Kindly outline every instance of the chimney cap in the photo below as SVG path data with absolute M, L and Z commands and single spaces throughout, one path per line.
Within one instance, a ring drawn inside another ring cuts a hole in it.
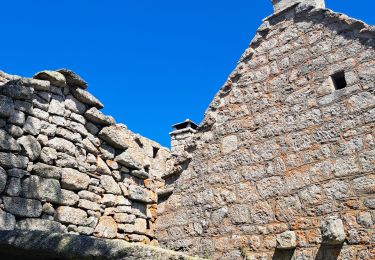
M 173 125 L 174 130 L 179 130 L 187 128 L 191 128 L 195 130 L 199 127 L 198 126 L 196 123 L 189 119 L 187 119 L 183 122 L 181 122 Z

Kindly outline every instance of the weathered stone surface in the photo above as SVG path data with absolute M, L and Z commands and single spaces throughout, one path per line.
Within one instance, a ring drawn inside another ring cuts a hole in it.
M 43 147 L 40 154 L 40 160 L 45 163 L 51 165 L 57 158 L 57 151 L 53 148 L 47 147 Z
M 53 166 L 41 163 L 36 163 L 33 167 L 33 173 L 41 177 L 48 178 L 60 179 L 62 171 L 62 169 L 58 167 Z
M 97 157 L 97 171 L 102 174 L 111 175 L 111 171 L 105 162 L 99 157 Z
M 124 152 L 120 154 L 121 155 L 116 156 L 115 161 L 122 165 L 131 169 L 142 169 L 143 163 L 143 161 L 139 160 L 132 155 L 132 154 L 127 151 Z
M 22 169 L 26 168 L 29 161 L 27 157 L 18 155 L 15 155 L 11 153 L 6 153 L 0 152 L 0 166 L 4 167 L 5 168 L 18 168 Z
M 62 186 L 64 189 L 73 190 L 82 190 L 87 189 L 88 186 L 90 182 L 90 179 L 88 175 L 80 172 L 76 170 L 68 168 L 64 168 L 62 171 L 61 178 L 61 182 Z
M 41 146 L 40 144 L 35 137 L 34 137 L 30 135 L 28 136 L 24 136 L 20 137 L 17 141 L 21 146 L 26 153 L 26 154 L 31 161 L 38 159 L 41 152 Z
M 55 179 L 47 179 L 37 176 L 30 176 L 22 181 L 22 191 L 23 197 L 41 200 L 54 203 L 59 203 L 62 201 L 61 190 L 60 182 Z
M 23 112 L 16 110 L 9 115 L 8 122 L 19 126 L 23 126 L 25 122 L 25 114 Z
M 25 100 L 30 99 L 34 91 L 34 89 L 29 86 L 25 86 L 23 81 L 21 80 L 23 79 L 17 79 L 15 80 L 11 80 L 6 83 L 0 87 L 0 95 L 2 95 L 17 99 L 21 99 Z
M 296 235 L 294 231 L 286 231 L 282 233 L 278 235 L 277 234 L 276 240 L 277 244 L 277 248 L 282 249 L 291 249 L 296 248 L 297 244 L 297 242 Z
M 25 176 L 29 176 L 31 174 L 28 171 L 20 169 L 15 168 L 7 170 L 8 177 L 15 177 L 21 179 Z M 1 173 L 1 169 L 0 171 Z
M 49 81 L 51 85 L 59 87 L 64 87 L 66 84 L 66 80 L 63 74 L 55 71 L 50 71 L 46 70 L 37 73 L 32 77 L 35 79 L 37 79 Z
M 7 186 L 5 192 L 7 195 L 12 196 L 19 196 L 21 193 L 21 180 L 18 178 L 13 177 L 9 177 L 7 182 Z
M 57 150 L 58 151 L 74 156 L 75 154 L 76 149 L 73 143 L 69 141 L 62 138 L 55 137 L 50 140 L 49 139 L 48 146 Z
M 100 239 L 87 236 L 80 236 L 69 234 L 44 232 L 40 231 L 25 231 L 17 230 L 15 231 L 0 231 L 0 246 L 5 249 L 0 254 L 4 252 L 10 253 L 9 248 L 16 248 L 16 251 L 20 251 L 34 249 L 33 256 L 38 257 L 41 259 L 47 255 L 53 258 L 61 257 L 67 259 L 78 258 L 82 259 L 91 258 L 95 258 L 99 259 L 105 256 L 109 259 L 137 259 L 142 260 L 157 259 L 174 260 L 172 259 L 187 260 L 198 260 L 199 258 L 190 257 L 183 254 L 155 247 L 152 247 L 139 244 L 129 243 L 123 240 L 117 239 Z M 68 245 L 56 247 L 56 243 L 60 245 Z M 16 259 L 17 255 L 11 259 Z
M 105 217 L 101 217 L 97 226 L 95 229 L 94 234 L 95 236 L 105 238 L 115 238 L 117 234 L 117 224 L 113 218 L 108 216 L 103 216 Z
M 64 100 L 62 97 L 54 95 L 51 100 L 48 109 L 48 113 L 51 114 L 62 116 L 66 115 L 65 114 L 65 107 Z
M 113 117 L 104 115 L 104 114 L 95 107 L 93 107 L 91 108 L 85 112 L 85 117 L 92 122 L 102 125 L 111 125 L 115 123 L 115 121 Z
M 7 124 L 4 129 L 13 137 L 16 138 L 21 137 L 23 134 L 24 133 L 22 128 L 18 126 L 14 125 Z
M 37 231 L 54 232 L 66 232 L 66 227 L 63 225 L 57 222 L 43 219 L 32 219 L 28 218 L 30 219 L 24 219 L 20 221 L 18 221 L 15 228 L 19 230 Z
M 0 117 L 4 117 L 7 118 L 12 115 L 12 114 L 14 110 L 14 105 L 13 100 L 9 97 L 0 95 Z
M 83 199 L 80 199 L 78 205 L 79 208 L 88 209 L 86 210 L 100 211 L 101 209 L 99 204 L 98 203 Z
M 121 195 L 121 190 L 119 186 L 115 180 L 114 180 L 112 176 L 106 175 L 104 175 L 100 177 L 100 182 L 103 187 L 107 193 L 115 194 L 120 195 Z
M 126 214 L 128 213 L 115 213 L 114 216 L 115 221 L 119 223 L 127 223 L 129 224 L 134 223 L 134 222 L 136 218 L 134 215 Z
M 0 168 L 0 192 L 1 194 L 4 190 L 6 186 L 7 180 L 7 174 L 5 170 L 1 167 Z
M 78 100 L 85 104 L 96 107 L 96 108 L 100 109 L 104 107 L 104 105 L 95 97 L 88 92 L 82 89 L 78 88 L 73 88 L 75 89 L 72 89 L 73 96 Z
M 331 217 L 322 222 L 321 227 L 323 242 L 323 243 L 328 244 L 340 244 L 344 242 L 346 237 L 346 232 L 345 234 L 344 226 L 342 220 L 335 217 Z
M 0 209 L 0 230 L 13 230 L 15 227 L 16 221 L 15 217 L 11 214 L 4 211 Z
M 0 150 L 7 151 L 12 151 L 16 152 L 21 150 L 21 148 L 14 138 L 10 135 L 5 132 L 4 130 L 0 129 Z
M 5 210 L 10 213 L 16 216 L 23 217 L 38 217 L 41 215 L 42 211 L 42 207 L 41 203 L 37 200 L 20 198 L 18 197 L 7 197 L 3 196 L 3 199 Z
M 125 129 L 121 126 L 117 125 L 112 125 L 114 126 L 109 126 L 104 128 L 100 131 L 99 136 L 101 138 L 105 141 L 110 145 L 116 148 L 121 149 L 127 149 L 129 146 L 129 136 Z
M 34 135 L 34 136 L 39 134 L 42 126 L 41 123 L 41 121 L 37 118 L 29 116 L 28 116 L 25 123 L 23 127 L 23 130 L 24 132 L 29 134 Z
M 147 203 L 151 202 L 151 196 L 149 192 L 141 187 L 134 185 L 130 185 L 128 189 L 129 191 L 129 197 L 130 199 Z
M 66 206 L 61 206 L 56 209 L 55 216 L 54 216 L 56 221 L 58 221 L 62 223 L 80 225 L 85 225 L 87 221 L 87 213 L 84 211 L 80 209 L 70 207 Z
M 50 89 L 50 82 L 46 80 L 41 80 L 30 78 L 25 78 L 23 79 L 26 84 L 31 86 L 32 87 L 36 90 L 41 91 L 49 91 Z
M 87 88 L 87 82 L 85 81 L 78 75 L 72 71 L 67 69 L 60 69 L 56 71 L 60 73 L 65 77 L 67 85 L 74 87 Z
M 65 104 L 65 108 L 70 110 L 76 113 L 80 114 L 84 114 L 86 110 L 86 106 L 82 103 L 72 96 L 70 95 L 71 96 L 67 96 L 64 102 Z
M 150 178 L 150 174 L 145 171 L 141 170 L 134 170 L 130 172 L 130 174 L 141 179 L 146 179 Z
M 98 195 L 92 192 L 87 191 L 83 190 L 83 191 L 78 192 L 79 197 L 82 199 L 88 200 L 93 202 L 100 203 L 101 199 L 101 196 Z

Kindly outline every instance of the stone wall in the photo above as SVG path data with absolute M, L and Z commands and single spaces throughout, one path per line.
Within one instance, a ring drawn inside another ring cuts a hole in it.
M 0 73 L 0 230 L 35 230 L 53 232 L 66 232 L 103 238 L 117 238 L 129 241 L 156 244 L 154 224 L 156 219 L 156 190 L 160 182 L 159 178 L 166 170 L 166 161 L 169 157 L 169 151 L 155 142 L 133 133 L 124 125 L 115 123 L 113 118 L 102 113 L 103 104 L 86 90 L 87 83 L 77 75 L 68 70 L 38 72 L 32 79 Z
M 157 236 L 162 245 L 172 249 L 217 259 L 271 259 L 315 259 L 374 259 L 375 229 L 375 133 L 374 129 L 375 119 L 375 30 L 361 22 L 328 10 L 299 5 L 267 18 L 258 30 L 254 39 L 241 58 L 236 68 L 212 102 L 192 142 L 185 147 L 185 155 L 176 160 L 175 170 L 163 177 L 173 194 L 159 202 L 157 228 Z M 346 86 L 342 79 L 337 78 L 338 73 L 345 76 Z

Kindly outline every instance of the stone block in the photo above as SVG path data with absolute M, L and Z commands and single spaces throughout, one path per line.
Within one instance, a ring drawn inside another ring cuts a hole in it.
M 14 105 L 13 100 L 9 97 L 1 95 L 0 96 L 0 117 L 9 118 L 7 117 L 11 116 L 14 110 Z
M 23 127 L 23 130 L 24 132 L 35 136 L 39 134 L 42 126 L 41 123 L 40 119 L 36 118 L 37 117 L 28 116 Z
M 129 199 L 142 202 L 149 203 L 151 202 L 151 195 L 149 191 L 139 186 L 135 185 L 130 185 L 128 189 L 129 191 Z
M 104 106 L 98 99 L 88 92 L 82 89 L 78 88 L 73 88 L 72 91 L 73 96 L 78 100 L 81 102 L 90 106 L 93 106 L 99 109 L 103 108 Z
M 33 219 L 29 218 L 31 219 L 24 219 L 17 222 L 15 229 L 33 231 L 57 232 L 66 232 L 67 228 L 63 225 L 57 222 L 49 220 L 41 219 Z
M 64 87 L 66 84 L 66 80 L 63 74 L 60 73 L 56 71 L 50 71 L 46 70 L 37 73 L 32 77 L 35 79 L 49 81 L 51 85 L 58 87 Z
M 94 107 L 91 108 L 84 113 L 85 117 L 92 122 L 97 124 L 106 126 L 107 125 L 111 125 L 115 124 L 115 121 L 113 117 L 104 115 L 103 113 L 96 108 Z
M 68 168 L 64 168 L 62 171 L 61 180 L 62 187 L 65 189 L 72 190 L 86 190 L 90 182 L 90 179 L 88 175 L 84 173 L 82 173 L 76 170 Z
M 3 130 L 1 128 L 0 131 L 0 150 L 11 151 L 16 152 L 21 150 L 21 148 L 14 138 Z
M 6 186 L 7 180 L 7 174 L 5 170 L 1 167 L 0 168 L 0 195 L 3 192 Z
M 39 158 L 39 156 L 41 152 L 41 146 L 40 144 L 35 137 L 34 137 L 30 135 L 28 136 L 24 136 L 20 137 L 17 141 L 21 146 L 30 160 L 33 161 Z
M 33 165 L 33 169 L 32 170 L 33 174 L 35 174 L 41 177 L 48 178 L 60 179 L 62 171 L 62 169 L 58 167 L 53 166 L 41 163 L 37 163 Z
M 278 235 L 277 234 L 276 240 L 277 246 L 275 246 L 279 249 L 292 249 L 296 248 L 297 244 L 297 242 L 296 235 L 294 231 L 286 231 L 282 233 Z
M 6 153 L 0 152 L 0 166 L 6 168 L 17 168 L 24 169 L 26 168 L 29 161 L 27 157 L 13 154 L 11 153 Z
M 100 182 L 103 187 L 107 193 L 119 195 L 121 195 L 121 190 L 119 186 L 115 180 L 114 180 L 112 176 L 106 175 L 104 175 L 100 177 Z
M 85 226 L 87 222 L 87 213 L 83 210 L 67 206 L 61 206 L 56 209 L 55 215 L 54 217 L 56 221 L 63 223 L 69 224 L 80 225 Z
M 108 216 L 104 216 L 99 219 L 99 222 L 95 229 L 94 234 L 95 236 L 105 238 L 115 238 L 117 235 L 117 224 L 113 218 Z
M 321 230 L 323 242 L 325 244 L 333 244 L 331 245 L 341 244 L 345 241 L 346 235 L 344 228 L 344 226 L 342 220 L 335 217 L 329 217 L 329 218 L 321 222 Z
M 16 197 L 5 197 L 4 195 L 3 199 L 4 205 L 5 210 L 10 213 L 16 216 L 21 217 L 34 217 L 36 218 L 40 216 L 42 212 L 42 206 L 40 201 L 32 199 L 27 199 Z
M 11 214 L 4 211 L 0 209 L 0 230 L 13 230 L 15 227 L 16 221 L 15 217 Z

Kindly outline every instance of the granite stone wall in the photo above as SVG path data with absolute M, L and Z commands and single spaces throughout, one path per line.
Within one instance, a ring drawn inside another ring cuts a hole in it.
M 41 71 L 32 78 L 22 78 L 0 72 L 0 230 L 19 230 L 57 232 L 86 235 L 104 238 L 116 238 L 128 241 L 156 244 L 155 235 L 156 206 L 157 198 L 156 191 L 160 182 L 160 177 L 166 170 L 166 162 L 170 155 L 167 149 L 152 141 L 129 131 L 125 125 L 115 123 L 113 118 L 102 113 L 103 104 L 86 90 L 88 83 L 71 71 L 63 69 L 58 71 Z
M 185 154 L 175 159 L 175 167 L 164 177 L 168 189 L 174 192 L 158 202 L 157 238 L 162 245 L 169 248 L 215 259 L 303 259 L 375 259 L 375 229 L 375 85 L 375 29 L 362 22 L 328 10 L 299 5 L 267 18 L 258 30 L 255 37 L 241 58 L 236 68 L 209 107 L 192 141 L 185 146 Z

